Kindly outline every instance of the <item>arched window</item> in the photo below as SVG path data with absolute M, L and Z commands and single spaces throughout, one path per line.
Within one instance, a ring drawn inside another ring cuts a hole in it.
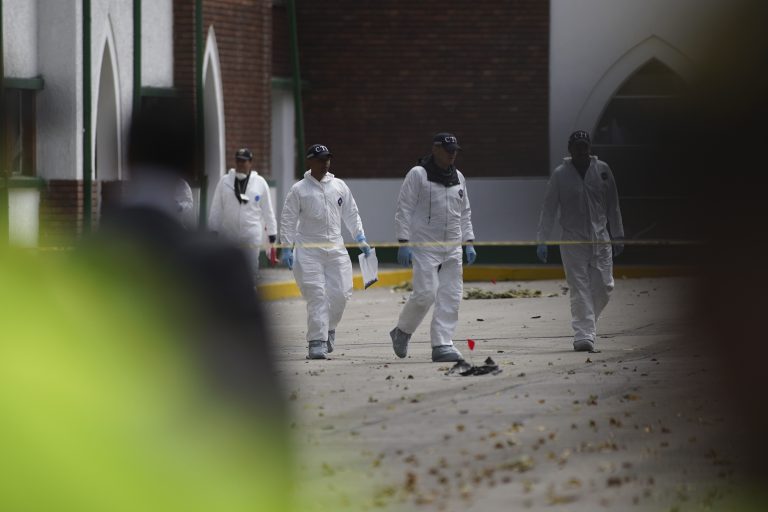
M 614 172 L 619 190 L 625 227 L 628 236 L 643 238 L 671 237 L 685 232 L 685 227 L 680 224 L 677 212 L 685 203 L 686 188 L 679 167 L 685 163 L 675 150 L 681 137 L 687 96 L 687 87 L 683 79 L 660 61 L 653 59 L 646 63 L 625 81 L 608 103 L 595 129 L 593 140 L 593 152 L 610 165 Z

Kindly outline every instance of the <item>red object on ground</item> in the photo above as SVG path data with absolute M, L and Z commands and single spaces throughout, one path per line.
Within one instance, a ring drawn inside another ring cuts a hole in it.
M 496 284 L 496 280 L 495 279 L 491 279 L 491 283 L 495 285 Z
M 471 339 L 468 339 L 467 342 L 470 351 L 474 350 L 475 344 L 475 340 Z
M 269 255 L 269 259 L 270 265 L 274 267 L 277 263 L 277 260 L 276 249 L 274 246 L 270 248 Z

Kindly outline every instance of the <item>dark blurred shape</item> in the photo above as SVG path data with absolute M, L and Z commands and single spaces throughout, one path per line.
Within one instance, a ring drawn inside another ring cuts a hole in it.
M 236 151 L 235 156 L 236 160 L 251 161 L 253 160 L 253 153 L 250 149 L 246 148 L 241 148 Z
M 123 199 L 123 205 L 105 219 L 99 238 L 108 243 L 101 246 L 108 251 L 118 247 L 141 259 L 139 266 L 147 263 L 166 279 L 160 285 L 170 287 L 169 292 L 184 304 L 184 309 L 168 304 L 168 315 L 179 315 L 173 319 L 190 350 L 196 351 L 213 388 L 225 398 L 237 399 L 270 419 L 284 420 L 286 408 L 276 375 L 269 328 L 255 291 L 255 286 L 246 257 L 240 249 L 221 240 L 184 230 L 173 212 L 175 208 L 173 193 L 178 178 L 194 165 L 194 118 L 192 110 L 186 102 L 171 98 L 142 111 L 133 121 L 130 132 L 129 159 L 132 179 Z
M 746 467 L 757 483 L 764 482 L 768 469 L 764 462 L 768 456 L 768 411 L 765 394 L 768 389 L 765 378 L 768 349 L 765 332 L 765 318 L 768 307 L 768 269 L 764 262 L 768 245 L 764 234 L 768 223 L 768 182 L 765 148 L 768 138 L 768 39 L 765 25 L 768 18 L 768 3 L 760 0 L 738 0 L 729 4 L 728 14 L 722 18 L 720 31 L 708 35 L 707 61 L 694 92 L 694 108 L 677 145 L 686 157 L 687 165 L 680 170 L 696 198 L 695 206 L 687 213 L 697 226 L 690 235 L 705 240 L 707 245 L 700 248 L 701 275 L 697 297 L 697 339 L 711 349 L 721 366 L 721 380 L 717 384 L 727 395 L 732 406 L 727 424 L 727 436 L 730 441 L 741 445 Z
M 194 166 L 194 120 L 190 107 L 178 100 L 169 100 L 139 113 L 132 126 L 129 153 L 131 180 L 125 188 L 121 205 L 105 219 L 88 255 L 94 262 L 94 269 L 113 281 L 125 280 L 125 286 L 141 286 L 149 297 L 161 297 L 158 314 L 170 327 L 172 342 L 196 370 L 200 386 L 196 392 L 214 411 L 219 406 L 239 412 L 241 418 L 230 426 L 234 441 L 243 432 L 251 432 L 254 437 L 244 451 L 262 452 L 264 458 L 255 463 L 256 468 L 273 467 L 272 476 L 252 475 L 255 480 L 263 480 L 250 491 L 263 497 L 262 501 L 285 504 L 289 498 L 291 457 L 288 430 L 287 402 L 277 375 L 270 331 L 257 295 L 248 260 L 240 248 L 205 233 L 184 230 L 176 213 L 175 190 L 179 179 Z M 221 453 L 222 457 L 237 465 L 236 454 Z M 180 436 L 184 434 L 192 426 L 180 425 Z
M 0 451 L 0 510 L 54 510 L 64 512 L 98 512 L 108 510 L 217 511 L 232 512 L 288 510 L 291 505 L 293 472 L 286 401 L 277 377 L 269 329 L 255 292 L 248 261 L 238 248 L 183 229 L 178 214 L 177 189 L 181 174 L 192 164 L 192 117 L 186 105 L 172 99 L 157 108 L 144 110 L 134 121 L 129 150 L 132 180 L 126 183 L 118 206 L 102 219 L 101 229 L 71 254 L 31 257 L 26 253 L 0 249 L 0 390 Z
M 150 105 L 145 105 L 132 121 L 129 138 L 128 161 L 133 177 L 148 169 L 152 172 L 165 172 L 179 175 L 188 173 L 193 167 L 195 154 L 195 120 L 193 111 L 183 100 L 172 98 L 159 98 Z

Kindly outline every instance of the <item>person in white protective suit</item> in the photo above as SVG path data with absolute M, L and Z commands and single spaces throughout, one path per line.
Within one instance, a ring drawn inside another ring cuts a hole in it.
M 248 148 L 240 148 L 235 154 L 236 166 L 220 179 L 213 196 L 208 222 L 210 230 L 219 234 L 242 247 L 249 256 L 254 278 L 258 276 L 260 252 L 265 228 L 270 243 L 276 243 L 277 225 L 268 184 L 256 171 L 251 169 L 253 154 Z
M 334 351 L 336 329 L 342 317 L 347 301 L 351 298 L 353 285 L 351 260 L 344 244 L 341 229 L 342 221 L 366 257 L 370 254 L 370 247 L 367 243 L 356 203 L 348 186 L 330 172 L 332 153 L 325 145 L 315 144 L 309 148 L 306 157 L 310 169 L 304 174 L 304 178 L 292 186 L 286 197 L 281 216 L 280 229 L 282 246 L 281 260 L 288 268 L 293 270 L 296 281 L 307 304 L 307 335 L 309 359 L 326 359 L 327 354 Z
M 174 192 L 174 199 L 176 203 L 176 208 L 179 219 L 185 229 L 190 230 L 194 229 L 195 225 L 195 218 L 193 194 L 191 188 L 185 179 L 179 177 L 177 186 Z
M 460 147 L 455 136 L 449 133 L 439 133 L 433 137 L 432 151 L 407 173 L 399 194 L 395 217 L 397 237 L 401 244 L 413 243 L 415 245 L 400 245 L 397 257 L 399 263 L 404 266 L 413 265 L 413 291 L 401 312 L 397 325 L 390 333 L 395 354 L 401 358 L 406 357 L 408 344 L 413 333 L 425 317 L 430 307 L 434 304 L 430 333 L 433 362 L 450 362 L 462 359 L 461 353 L 454 347 L 452 338 L 458 321 L 459 308 L 463 293 L 462 258 L 462 243 L 466 243 L 465 250 L 468 264 L 474 263 L 477 253 L 471 244 L 474 240 L 470 205 L 465 178 L 454 165 Z
M 594 351 L 596 340 L 596 323 L 605 306 L 614 287 L 614 281 L 612 273 L 613 259 L 623 251 L 622 241 L 624 234 L 616 184 L 609 165 L 590 154 L 591 144 L 589 134 L 580 130 L 570 134 L 568 146 L 571 156 L 555 169 L 548 182 L 537 233 L 537 256 L 544 263 L 547 259 L 547 247 L 545 243 L 550 235 L 559 208 L 562 240 L 587 242 L 580 244 L 562 244 L 560 248 L 563 264 L 570 290 L 572 325 L 574 331 L 573 346 L 575 351 Z

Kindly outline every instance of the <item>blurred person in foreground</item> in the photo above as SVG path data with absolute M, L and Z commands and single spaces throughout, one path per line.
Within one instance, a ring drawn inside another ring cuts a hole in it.
M 289 509 L 291 470 L 286 408 L 274 368 L 269 332 L 255 294 L 248 260 L 239 249 L 188 232 L 180 226 L 174 193 L 181 171 L 191 165 L 193 117 L 172 101 L 140 115 L 132 125 L 129 158 L 133 179 L 127 189 L 123 206 L 102 222 L 102 231 L 69 259 L 36 260 L 5 254 L 1 273 L 0 300 L 0 390 L 0 450 L 4 454 L 0 472 L 0 510 L 117 511 L 283 511 Z
M 764 233 L 768 218 L 765 144 L 768 139 L 768 32 L 764 29 L 768 15 L 768 3 L 761 0 L 734 0 L 720 19 L 720 30 L 708 33 L 703 54 L 708 58 L 695 85 L 695 103 L 674 147 L 689 157 L 689 166 L 681 170 L 696 195 L 695 208 L 689 214 L 692 238 L 703 241 L 697 262 L 701 271 L 694 303 L 698 313 L 690 331 L 698 346 L 709 348 L 718 372 L 713 372 L 713 385 L 726 395 L 729 408 L 722 424 L 723 445 L 738 448 L 739 458 L 731 460 L 728 468 L 737 489 L 718 510 L 768 511 L 768 493 L 765 486 L 768 476 L 768 437 L 768 410 L 765 397 L 768 392 L 765 375 L 768 347 L 764 334 L 768 272 L 764 259 L 768 246 Z

